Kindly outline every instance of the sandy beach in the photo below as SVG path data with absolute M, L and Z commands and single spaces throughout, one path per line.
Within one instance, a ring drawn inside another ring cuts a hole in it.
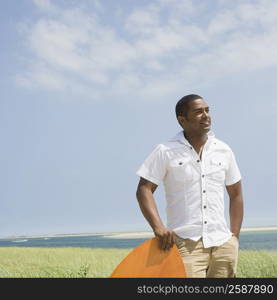
M 91 233 L 77 233 L 61 234 L 29 235 L 14 236 L 4 237 L 0 237 L 0 239 L 4 239 L 33 238 L 46 238 L 59 237 L 90 236 L 101 236 L 109 238 L 118 238 L 122 239 L 127 238 L 125 239 L 140 238 L 149 238 L 154 237 L 154 235 L 152 231 L 145 231 L 141 232 L 121 232 Z M 241 232 L 246 232 L 265 231 L 270 231 L 274 230 L 277 231 L 277 226 L 273 226 L 269 227 L 246 227 L 241 229 Z
M 102 236 L 108 233 L 74 233 L 64 234 L 64 233 L 62 234 L 49 234 L 31 235 L 23 235 L 15 236 L 17 235 L 12 236 L 0 237 L 0 239 L 7 239 L 30 238 L 46 238 L 63 237 L 74 237 L 79 236 L 77 237 L 86 236 Z M 114 235 L 119 234 L 116 232 L 114 233 L 109 233 L 107 234 L 110 235 Z
M 256 231 L 266 231 L 277 230 L 277 226 L 274 226 L 270 227 L 246 227 L 241 229 L 241 232 Z
M 122 233 L 108 234 L 104 235 L 104 237 L 113 238 L 119 238 L 123 239 L 124 238 L 128 239 L 135 238 L 149 238 L 154 237 L 154 236 L 153 232 L 149 231 L 144 231 L 146 232 L 130 232 Z M 241 229 L 241 232 L 248 232 L 263 231 L 267 231 L 276 230 L 277 232 L 277 226 L 271 227 L 246 227 Z

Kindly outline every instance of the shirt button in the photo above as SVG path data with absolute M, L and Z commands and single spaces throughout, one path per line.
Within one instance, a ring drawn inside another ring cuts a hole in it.
M 205 204 L 203 208 L 206 209 L 206 205 Z
M 207 191 L 203 190 L 203 194 L 204 193 Z
M 202 178 L 206 177 L 204 176 L 206 175 L 202 175 Z
M 191 145 L 190 148 L 191 149 L 192 149 Z
M 200 161 L 201 160 L 197 160 L 198 164 Z
M 207 221 L 205 221 L 204 224 L 207 224 Z

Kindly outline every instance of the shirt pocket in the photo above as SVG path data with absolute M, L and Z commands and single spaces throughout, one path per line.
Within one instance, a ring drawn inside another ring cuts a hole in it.
M 192 181 L 193 177 L 193 174 L 191 164 L 191 159 L 185 158 L 174 159 L 170 164 L 170 167 L 173 179 L 177 180 L 175 181 L 183 182 Z
M 210 178 L 216 182 L 220 184 L 224 183 L 225 179 L 227 165 L 226 161 L 223 156 L 216 156 L 212 158 L 210 162 Z

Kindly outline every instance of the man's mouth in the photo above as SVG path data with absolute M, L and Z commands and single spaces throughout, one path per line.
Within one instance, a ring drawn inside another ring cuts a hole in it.
M 202 122 L 200 124 L 208 126 L 210 126 L 210 123 L 206 123 Z

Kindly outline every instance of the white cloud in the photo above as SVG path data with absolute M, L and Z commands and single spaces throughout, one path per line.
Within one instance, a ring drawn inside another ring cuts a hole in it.
M 126 29 L 134 33 L 140 34 L 144 36 L 152 35 L 153 30 L 154 30 L 158 29 L 160 25 L 159 23 L 160 19 L 159 12 L 156 8 L 152 6 L 146 10 L 145 9 L 141 9 L 133 11 L 127 18 L 125 25 Z
M 83 67 L 85 63 L 85 59 L 79 55 L 77 45 L 83 41 L 82 32 L 77 32 L 72 28 L 66 25 L 56 21 L 50 20 L 40 20 L 32 31 L 29 39 L 31 48 L 38 58 L 46 62 L 50 65 L 56 68 L 61 68 L 65 70 L 73 71 L 78 72 Z
M 38 63 L 33 65 L 31 69 L 22 76 L 23 75 L 17 75 L 16 80 L 16 81 L 20 86 L 28 88 L 37 87 L 38 87 L 49 90 L 50 91 L 64 91 L 66 87 L 66 81 L 64 77 L 60 74 L 42 63 Z
M 239 23 L 238 19 L 232 11 L 227 11 L 220 13 L 213 19 L 211 21 L 209 25 L 207 30 L 209 35 L 211 36 L 225 33 L 234 29 L 238 27 Z
M 54 6 L 50 0 L 33 0 L 33 2 L 36 6 L 36 7 L 45 12 L 49 12 L 52 13 L 57 11 L 57 7 L 55 5 Z
M 203 80 L 207 83 L 234 73 L 251 72 L 277 65 L 276 53 L 277 49 L 277 3 L 273 0 L 263 0 L 245 3 L 237 2 L 227 6 L 221 0 L 218 6 L 208 7 L 206 2 L 171 0 L 159 0 L 135 7 L 129 12 L 120 7 L 120 13 L 115 14 L 102 4 L 95 2 L 93 12 L 82 7 L 59 7 L 49 0 L 32 0 L 41 11 L 42 15 L 36 20 L 29 20 L 21 34 L 26 42 L 31 55 L 26 57 L 25 69 L 20 71 L 16 78 L 20 86 L 38 88 L 62 92 L 70 90 L 100 97 L 110 94 L 122 96 L 135 89 L 138 96 L 154 98 L 165 97 L 179 89 L 200 84 Z M 115 18 L 114 22 L 106 22 L 111 16 Z

